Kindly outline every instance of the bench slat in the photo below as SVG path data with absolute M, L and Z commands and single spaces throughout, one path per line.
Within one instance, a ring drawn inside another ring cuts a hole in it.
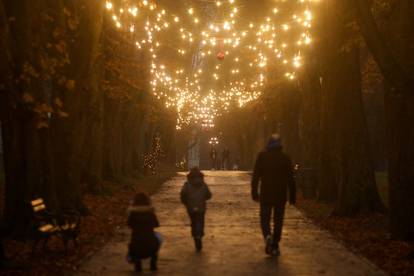
M 58 227 L 55 226 L 51 224 L 45 224 L 47 225 L 40 226 L 39 229 L 40 232 L 47 233 L 55 232 L 55 231 L 59 230 Z
M 34 206 L 33 207 L 34 212 L 36 212 L 41 211 L 46 209 L 46 206 L 44 204 L 40 204 L 42 205 Z
M 73 223 L 69 224 L 66 224 L 61 226 L 61 229 L 64 230 L 75 229 L 77 227 L 77 223 Z
M 31 201 L 31 205 L 34 206 L 42 204 L 44 204 L 44 202 L 42 198 L 39 198 Z

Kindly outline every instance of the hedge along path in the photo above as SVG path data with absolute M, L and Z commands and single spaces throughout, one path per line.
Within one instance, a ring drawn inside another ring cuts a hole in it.
M 281 257 L 267 257 L 264 252 L 264 244 L 261 234 L 259 220 L 259 205 L 250 200 L 250 176 L 244 172 L 207 171 L 206 180 L 213 194 L 213 199 L 209 202 L 206 218 L 206 235 L 204 239 L 204 247 L 202 253 L 196 253 L 190 233 L 190 227 L 186 212 L 179 199 L 179 192 L 185 180 L 185 174 L 181 174 L 164 184 L 163 188 L 153 198 L 154 203 L 161 225 L 158 230 L 164 235 L 164 243 L 160 252 L 157 275 L 287 275 L 387 275 L 365 259 L 351 252 L 338 242 L 328 233 L 315 226 L 300 212 L 294 207 L 289 206 L 286 211 L 285 222 L 281 246 Z M 129 236 L 129 229 L 125 227 L 118 231 L 115 237 L 99 252 L 81 266 L 77 275 L 133 275 L 133 267 L 125 261 Z M 149 274 L 149 264 L 144 262 L 144 274 Z

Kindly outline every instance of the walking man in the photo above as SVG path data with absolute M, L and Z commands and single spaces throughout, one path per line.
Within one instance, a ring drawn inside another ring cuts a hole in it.
M 280 253 L 279 248 L 279 244 L 281 237 L 285 208 L 287 197 L 287 191 L 289 191 L 289 200 L 290 204 L 296 204 L 296 190 L 293 175 L 293 170 L 291 162 L 289 158 L 282 150 L 282 140 L 278 134 L 273 134 L 269 140 L 265 150 L 258 155 L 255 165 L 251 185 L 251 193 L 253 201 L 260 202 L 260 216 L 262 232 L 265 240 L 265 250 L 266 254 L 278 256 Z M 272 234 L 270 223 L 273 214 L 273 221 L 274 225 Z

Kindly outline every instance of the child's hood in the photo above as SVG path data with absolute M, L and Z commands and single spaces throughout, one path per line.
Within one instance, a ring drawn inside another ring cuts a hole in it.
M 205 184 L 203 177 L 193 177 L 189 179 L 188 178 L 188 182 L 191 186 L 198 187 L 199 187 Z
M 129 206 L 127 210 L 128 214 L 135 213 L 150 213 L 155 212 L 155 211 L 154 207 L 150 205 L 139 206 L 135 206 L 131 205 L 133 206 Z

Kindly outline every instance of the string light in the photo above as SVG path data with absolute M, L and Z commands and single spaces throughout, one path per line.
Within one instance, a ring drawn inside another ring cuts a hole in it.
M 166 107 L 177 109 L 177 129 L 181 129 L 184 124 L 197 123 L 207 128 L 214 127 L 214 119 L 222 113 L 229 110 L 232 106 L 243 107 L 248 103 L 257 99 L 268 82 L 267 76 L 272 70 L 283 71 L 286 78 L 293 81 L 296 77 L 296 71 L 302 67 L 304 61 L 300 50 L 312 42 L 310 31 L 312 25 L 311 0 L 304 0 L 280 1 L 260 20 L 246 24 L 246 20 L 239 17 L 241 7 L 233 0 L 214 1 L 214 8 L 220 9 L 219 16 L 210 22 L 204 22 L 201 11 L 194 7 L 187 8 L 181 15 L 189 18 L 182 18 L 148 0 L 122 1 L 121 6 L 116 6 L 109 0 L 104 4 L 116 28 L 132 34 L 138 50 L 149 52 L 151 59 L 150 82 L 154 96 L 164 102 Z M 176 48 L 177 58 L 171 57 L 174 62 L 166 62 L 163 54 L 167 47 Z M 204 65 L 206 59 L 212 59 L 216 63 L 211 74 L 205 74 Z M 165 32 L 176 32 L 181 39 L 172 46 Z M 187 64 L 192 61 L 192 68 Z

